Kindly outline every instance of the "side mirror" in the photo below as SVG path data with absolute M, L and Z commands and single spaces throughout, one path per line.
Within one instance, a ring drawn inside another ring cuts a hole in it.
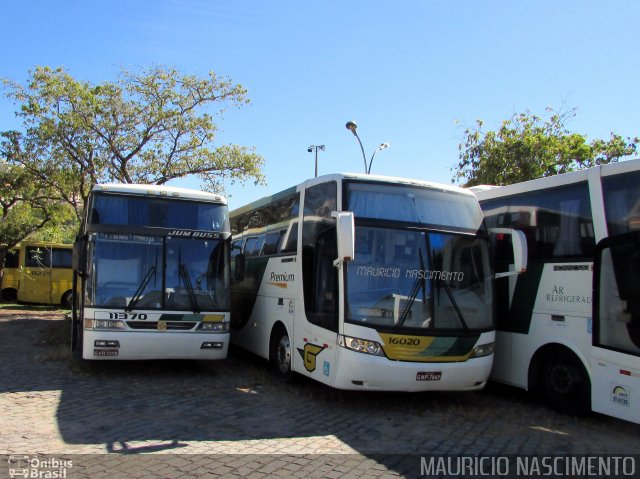
M 494 245 L 501 241 L 507 240 L 507 236 L 511 238 L 511 247 L 513 255 L 513 271 L 505 272 L 499 272 L 495 274 L 495 278 L 500 278 L 520 274 L 526 271 L 527 267 L 527 263 L 528 253 L 526 237 L 522 231 L 509 228 L 491 228 L 490 233 L 492 238 L 492 242 Z
M 337 267 L 341 262 L 345 262 L 353 260 L 355 256 L 355 235 L 354 216 L 352 212 L 336 212 L 332 212 L 332 217 L 336 218 L 337 244 L 338 258 L 334 263 Z

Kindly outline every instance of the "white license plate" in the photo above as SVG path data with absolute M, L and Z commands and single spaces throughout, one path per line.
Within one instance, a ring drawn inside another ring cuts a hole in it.
M 118 350 L 106 349 L 94 349 L 94 356 L 118 356 Z
M 442 373 L 440 372 L 418 372 L 416 375 L 416 381 L 438 381 L 441 379 Z

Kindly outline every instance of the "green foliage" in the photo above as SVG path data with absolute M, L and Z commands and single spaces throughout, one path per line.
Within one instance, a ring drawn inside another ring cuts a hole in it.
M 32 174 L 37 176 L 61 197 L 75 208 L 79 217 L 82 206 L 93 184 L 104 182 L 163 184 L 174 179 L 192 175 L 200 177 L 208 190 L 222 191 L 225 180 L 243 182 L 252 178 L 257 184 L 265 181 L 261 172 L 263 160 L 252 148 L 235 145 L 214 146 L 217 128 L 213 115 L 220 116 L 227 106 L 239 107 L 248 103 L 245 88 L 211 72 L 205 78 L 181 74 L 174 69 L 159 66 L 136 72 L 123 70 L 117 81 L 98 84 L 77 80 L 61 68 L 37 67 L 26 86 L 4 79 L 7 95 L 21 106 L 17 114 L 23 121 L 24 134 L 14 136 L 23 155 L 17 158 Z
M 70 242 L 76 232 L 77 224 L 73 210 L 64 202 L 54 194 L 22 165 L 0 159 L 0 271 L 7 250 L 29 237 L 35 239 Z M 4 141 L 2 145 L 2 157 L 12 156 L 11 149 L 12 143 Z
M 514 114 L 510 119 L 503 121 L 499 129 L 495 131 L 482 132 L 483 120 L 477 120 L 475 127 L 465 129 L 464 140 L 459 145 L 459 163 L 451 170 L 455 173 L 452 182 L 464 182 L 464 186 L 473 186 L 482 184 L 505 185 L 537 178 L 555 175 L 593 166 L 617 161 L 621 158 L 635 154 L 640 138 L 624 138 L 612 132 L 609 140 L 598 139 L 588 143 L 586 137 L 569 131 L 565 125 L 567 121 L 575 116 L 576 110 L 560 113 L 547 108 L 548 118 L 544 119 L 528 112 Z

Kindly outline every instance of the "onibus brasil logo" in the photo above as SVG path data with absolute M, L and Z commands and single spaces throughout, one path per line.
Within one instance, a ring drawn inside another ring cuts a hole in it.
M 8 460 L 9 478 L 29 478 L 52 479 L 65 479 L 67 476 L 67 470 L 73 467 L 72 460 L 67 460 L 55 458 L 46 458 L 34 456 L 22 455 L 10 455 Z

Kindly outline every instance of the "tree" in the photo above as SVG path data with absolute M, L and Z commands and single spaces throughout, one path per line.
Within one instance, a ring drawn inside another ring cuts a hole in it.
M 565 125 L 569 119 L 575 117 L 576 109 L 565 112 L 557 112 L 547 107 L 548 118 L 544 119 L 532 114 L 528 111 L 514 115 L 503 122 L 497 131 L 482 132 L 483 120 L 477 120 L 475 126 L 465 130 L 464 139 L 459 145 L 459 163 L 451 170 L 455 173 L 452 182 L 462 181 L 466 187 L 482 184 L 505 185 L 537 178 L 555 175 L 593 166 L 617 161 L 621 158 L 635 154 L 640 138 L 625 138 L 612 132 L 609 140 L 596 139 L 588 143 L 585 136 L 570 132 Z
M 225 180 L 243 182 L 251 178 L 257 183 L 265 182 L 261 170 L 263 159 L 251 148 L 235 145 L 214 146 L 217 128 L 213 115 L 220 115 L 229 104 L 238 107 L 249 103 L 245 88 L 211 72 L 204 78 L 179 73 L 174 69 L 157 66 L 136 73 L 123 69 L 117 81 L 98 84 L 77 80 L 61 68 L 36 67 L 26 85 L 3 79 L 7 95 L 21 106 L 16 115 L 23 120 L 24 132 L 13 136 L 14 150 L 23 152 L 14 161 L 22 161 L 23 166 L 75 208 L 78 216 L 92 186 L 100 182 L 163 184 L 171 180 L 191 175 L 199 177 L 207 190 L 222 191 Z
M 0 158 L 0 278 L 7 251 L 30 236 L 40 234 L 40 239 L 55 241 L 65 240 L 75 234 L 75 216 L 69 206 L 54 195 L 21 165 L 12 163 Z M 2 142 L 2 157 L 6 156 L 7 143 Z

